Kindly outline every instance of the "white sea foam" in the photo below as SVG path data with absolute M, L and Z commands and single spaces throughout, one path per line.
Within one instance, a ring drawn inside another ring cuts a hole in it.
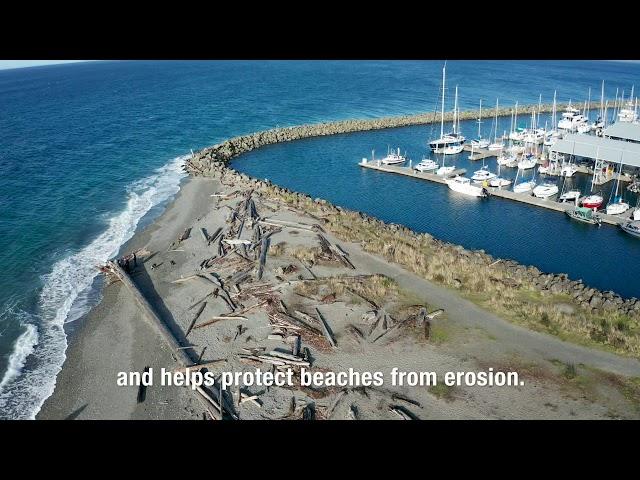
M 128 190 L 128 201 L 124 210 L 110 219 L 106 230 L 80 251 L 70 254 L 53 265 L 52 271 L 43 278 L 43 287 L 39 299 L 37 328 L 31 323 L 25 325 L 27 329 L 18 340 L 9 361 L 9 369 L 0 384 L 0 411 L 4 418 L 33 419 L 46 399 L 53 393 L 57 376 L 66 357 L 67 340 L 63 327 L 74 306 L 74 319 L 78 316 L 74 302 L 91 287 L 97 275 L 96 266 L 102 264 L 117 254 L 121 246 L 132 237 L 140 220 L 155 206 L 169 199 L 179 191 L 180 180 L 185 176 L 182 167 L 187 156 L 175 159 L 149 176 L 132 184 Z M 29 368 L 22 370 L 29 356 Z

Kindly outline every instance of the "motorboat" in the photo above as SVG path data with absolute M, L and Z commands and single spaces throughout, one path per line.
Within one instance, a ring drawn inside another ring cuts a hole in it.
M 484 188 L 474 185 L 472 185 L 470 179 L 458 175 L 450 179 L 447 179 L 446 182 L 450 189 L 457 192 L 467 195 L 477 197 L 483 197 L 487 196 L 487 192 Z
M 566 177 L 572 177 L 578 170 L 576 166 L 572 163 L 564 163 L 560 171 L 560 175 Z
M 630 209 L 630 205 L 621 199 L 623 198 L 617 197 L 612 203 L 608 204 L 605 210 L 606 214 L 611 215 L 618 215 L 623 213 Z
M 600 225 L 601 221 L 601 217 L 591 209 L 583 207 L 576 207 L 572 210 L 564 211 L 570 218 L 584 223 Z
M 504 147 L 503 143 L 501 142 L 494 142 L 487 146 L 488 150 L 493 151 L 498 151 L 503 149 Z
M 497 177 L 496 174 L 489 171 L 487 166 L 483 166 L 480 170 L 475 171 L 473 176 L 470 178 L 476 183 L 480 183 Z
M 580 113 L 580 110 L 569 106 L 563 114 L 561 120 L 558 121 L 558 128 L 563 130 L 567 130 L 572 132 L 577 130 L 579 126 L 585 123 L 588 123 L 588 119 Z
M 442 176 L 447 176 L 451 174 L 455 171 L 455 166 L 442 166 L 437 169 L 436 174 Z
M 499 177 L 497 177 L 489 180 L 489 186 L 498 188 L 510 185 L 512 182 L 512 180 Z
M 422 172 L 427 172 L 436 170 L 439 168 L 439 164 L 433 160 L 429 159 L 423 159 L 422 161 L 413 167 L 416 170 Z
M 552 196 L 557 194 L 559 190 L 556 184 L 549 183 L 544 183 L 533 188 L 533 195 L 538 198 L 548 198 Z
M 577 199 L 579 199 L 581 194 L 580 190 L 569 190 L 561 195 L 559 198 L 560 202 L 566 203 L 568 202 L 575 203 Z
M 593 209 L 593 208 L 598 209 L 596 208 L 602 207 L 601 206 L 603 202 L 603 197 L 599 195 L 591 195 L 583 198 L 581 203 L 583 207 Z
M 397 153 L 392 151 L 388 152 L 387 156 L 386 156 L 380 160 L 382 164 L 389 165 L 393 165 L 405 163 L 406 159 L 404 156 L 400 155 L 400 148 L 398 148 Z
M 514 185 L 513 189 L 514 193 L 529 193 L 534 189 L 536 185 L 535 181 L 531 180 L 529 181 L 524 181 L 518 184 Z
M 640 238 L 640 220 L 636 220 L 632 221 L 628 221 L 620 224 L 620 228 L 625 232 L 637 238 Z
M 535 156 L 531 155 L 529 155 L 519 161 L 517 165 L 520 170 L 525 170 L 534 168 L 537 164 L 537 160 Z

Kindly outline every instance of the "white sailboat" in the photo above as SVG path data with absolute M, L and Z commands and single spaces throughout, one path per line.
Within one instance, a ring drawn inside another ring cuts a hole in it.
M 494 151 L 502 150 L 504 146 L 502 140 L 499 143 L 497 139 L 498 117 L 499 101 L 497 97 L 496 102 L 495 114 L 494 127 L 494 142 L 487 146 L 489 150 Z
M 475 171 L 471 179 L 475 183 L 482 183 L 498 176 L 494 173 L 490 172 L 487 166 L 483 165 L 479 170 Z
M 490 139 L 483 139 L 481 134 L 482 114 L 482 99 L 480 99 L 479 110 L 479 118 L 477 119 L 478 127 L 478 138 L 471 141 L 472 148 L 487 148 L 490 144 Z
M 612 202 L 609 203 L 606 208 L 606 213 L 610 215 L 617 215 L 621 214 L 625 212 L 630 209 L 630 204 L 623 201 L 622 196 L 619 195 L 620 176 L 622 172 L 622 163 L 621 163 L 616 183 L 615 194 Z
M 446 61 L 443 67 L 442 86 L 441 111 L 441 122 L 440 137 L 429 142 L 429 146 L 434 153 L 453 154 L 460 153 L 463 149 L 462 145 L 465 141 L 465 137 L 459 134 L 457 130 L 457 86 L 456 89 L 456 97 L 454 109 L 453 128 L 453 132 L 449 133 L 445 135 L 444 130 L 444 116 L 445 100 L 446 78 Z
M 537 164 L 537 158 L 532 154 L 527 154 L 519 161 L 517 165 L 519 170 L 526 170 L 534 168 Z

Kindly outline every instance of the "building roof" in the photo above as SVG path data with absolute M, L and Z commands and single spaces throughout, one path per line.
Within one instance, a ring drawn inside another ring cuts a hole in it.
M 549 149 L 558 153 L 574 155 L 593 159 L 597 158 L 611 163 L 622 163 L 629 166 L 640 167 L 640 143 L 634 143 L 589 135 L 575 134 L 568 134 L 562 139 L 558 141 Z
M 617 122 L 612 125 L 604 129 L 604 135 L 637 142 L 640 142 L 640 124 L 633 123 L 629 122 Z

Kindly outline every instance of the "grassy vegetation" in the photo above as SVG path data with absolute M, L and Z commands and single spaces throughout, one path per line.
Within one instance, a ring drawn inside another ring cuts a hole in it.
M 492 259 L 474 252 L 466 251 L 403 228 L 394 229 L 376 221 L 365 221 L 357 212 L 337 211 L 315 203 L 309 198 L 278 194 L 279 198 L 289 204 L 327 220 L 323 227 L 344 241 L 359 242 L 365 251 L 380 255 L 388 261 L 396 263 L 425 279 L 446 287 L 455 288 L 472 301 L 504 318 L 532 329 L 552 334 L 566 340 L 607 349 L 622 354 L 640 356 L 640 320 L 637 316 L 632 318 L 618 313 L 593 313 L 588 309 L 583 309 L 568 296 L 544 294 L 536 290 L 528 277 L 516 278 L 512 271 L 501 263 L 495 264 Z M 575 307 L 571 313 L 561 305 Z
M 428 390 L 430 393 L 438 398 L 449 402 L 455 400 L 455 394 L 456 386 L 449 386 L 440 382 L 435 385 L 429 386 Z

